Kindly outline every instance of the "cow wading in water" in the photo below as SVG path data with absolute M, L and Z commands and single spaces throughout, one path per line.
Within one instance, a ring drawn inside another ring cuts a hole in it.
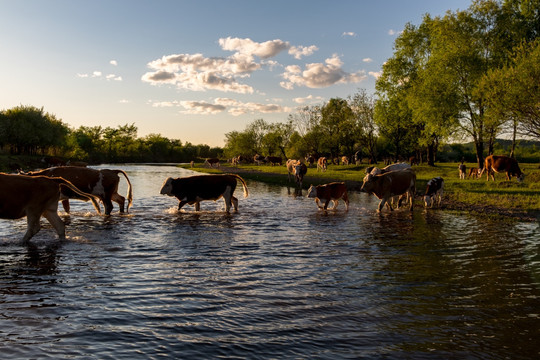
M 120 209 L 120 213 L 124 213 L 125 203 L 126 198 L 118 194 L 119 177 L 119 173 L 124 176 L 128 184 L 127 197 L 128 203 L 126 211 L 128 212 L 133 200 L 132 187 L 127 174 L 122 170 L 96 169 L 80 167 L 65 166 L 50 168 L 38 171 L 30 172 L 23 175 L 36 176 L 61 177 L 67 180 L 84 193 L 95 195 L 103 202 L 106 216 L 111 214 L 113 207 L 112 201 L 118 203 Z M 61 198 L 64 209 L 68 214 L 70 209 L 69 203 L 69 199 L 77 199 L 87 201 L 87 199 L 81 197 L 76 193 L 68 189 L 63 189 Z
M 179 211 L 185 204 L 195 205 L 195 211 L 200 211 L 200 202 L 206 200 L 217 200 L 223 197 L 227 214 L 233 204 L 235 212 L 238 210 L 238 199 L 232 195 L 236 188 L 238 179 L 242 184 L 244 192 L 244 198 L 248 197 L 248 188 L 243 178 L 235 174 L 220 174 L 218 175 L 198 175 L 187 177 L 174 179 L 170 177 L 166 179 L 160 191 L 160 194 L 177 197 L 180 202 L 178 208 Z
M 392 171 L 378 175 L 368 174 L 364 177 L 363 184 L 360 191 L 364 192 L 371 193 L 381 200 L 378 207 L 379 213 L 386 203 L 391 211 L 393 210 L 388 201 L 395 196 L 402 195 L 398 203 L 401 203 L 403 196 L 406 195 L 410 203 L 409 209 L 413 211 L 414 197 L 416 190 L 416 174 L 411 170 L 402 170 L 398 171 Z
M 348 210 L 349 206 L 349 202 L 346 183 L 342 182 L 334 182 L 332 183 L 315 186 L 311 185 L 308 190 L 307 197 L 310 198 L 315 198 L 316 205 L 319 209 L 326 210 L 330 201 L 333 201 L 333 205 L 332 210 L 336 209 L 338 205 L 339 199 L 341 199 L 345 202 L 346 210 Z M 320 206 L 319 203 L 321 200 L 324 201 L 324 206 Z
M 65 225 L 58 215 L 57 211 L 62 189 L 67 189 L 91 201 L 99 214 L 100 212 L 98 198 L 90 194 L 86 194 L 78 190 L 73 184 L 62 178 L 51 178 L 42 176 L 34 177 L 22 175 L 16 175 L 0 174 L 0 214 L 0 218 L 7 219 L 17 219 L 27 216 L 27 230 L 21 241 L 28 242 L 40 229 L 40 219 L 43 215 L 53 227 L 57 233 L 60 239 L 65 239 Z
M 494 182 L 494 173 L 506 173 L 506 180 L 510 181 L 512 176 L 516 176 L 519 183 L 524 180 L 525 174 L 521 172 L 518 163 L 515 159 L 505 156 L 489 155 L 485 160 L 483 169 L 479 176 L 481 179 L 483 173 L 487 171 L 487 182 L 490 176 Z

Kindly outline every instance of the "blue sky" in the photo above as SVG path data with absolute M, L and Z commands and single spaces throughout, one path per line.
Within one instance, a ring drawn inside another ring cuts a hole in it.
M 108 0 L 104 1 L 54 0 L 0 0 L 0 109 L 7 109 L 20 105 L 42 107 L 72 127 L 91 126 L 115 127 L 135 123 L 140 137 L 153 133 L 195 144 L 224 145 L 225 133 L 235 130 L 241 131 L 257 118 L 270 122 L 282 122 L 300 106 L 321 104 L 333 97 L 345 98 L 363 88 L 373 94 L 375 80 L 385 60 L 392 56 L 394 41 L 406 23 L 420 24 L 424 14 L 442 15 L 448 10 L 466 10 L 472 1 L 407 0 L 305 1 L 228 1 Z

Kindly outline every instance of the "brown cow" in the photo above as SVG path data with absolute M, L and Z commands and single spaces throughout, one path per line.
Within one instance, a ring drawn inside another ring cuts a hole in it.
M 217 158 L 207 158 L 203 164 L 203 165 L 208 164 L 209 167 L 214 167 L 215 164 L 217 166 L 215 167 L 220 167 L 220 160 Z
M 486 170 L 487 172 L 487 181 L 489 181 L 490 174 L 494 182 L 494 173 L 506 172 L 506 178 L 509 182 L 512 176 L 516 176 L 518 181 L 518 182 L 522 182 L 525 176 L 521 171 L 516 160 L 509 157 L 503 156 L 489 155 L 485 160 L 485 165 L 480 176 L 481 177 Z
M 343 165 L 349 165 L 349 158 L 346 156 L 342 156 L 341 161 Z
M 336 209 L 338 205 L 339 199 L 343 199 L 345 203 L 346 209 L 347 211 L 349 207 L 349 201 L 348 197 L 347 188 L 344 182 L 334 182 L 332 183 L 315 186 L 311 185 L 308 190 L 307 197 L 310 198 L 315 198 L 315 202 L 319 209 L 323 209 L 326 210 L 330 201 L 333 201 L 334 205 L 332 211 Z M 324 206 L 320 206 L 318 202 L 322 199 L 325 203 Z
M 231 202 L 236 212 L 238 209 L 238 199 L 232 195 L 236 188 L 238 179 L 242 183 L 244 191 L 244 197 L 248 197 L 248 189 L 244 180 L 239 176 L 235 174 L 221 174 L 217 175 L 198 175 L 187 177 L 174 179 L 170 177 L 166 179 L 160 191 L 160 194 L 177 197 L 179 201 L 178 211 L 186 204 L 192 205 L 195 204 L 195 210 L 200 211 L 200 202 L 204 200 L 217 200 L 223 197 L 226 208 L 226 212 L 230 212 Z
M 480 176 L 482 170 L 475 167 L 471 167 L 473 168 L 470 168 L 467 178 L 469 178 L 473 177 L 474 179 L 478 179 Z
M 405 194 L 410 201 L 410 210 L 413 211 L 414 198 L 416 182 L 416 174 L 411 170 L 401 170 L 399 171 L 393 171 L 378 175 L 368 174 L 364 177 L 363 184 L 360 191 L 374 194 L 378 198 L 381 200 L 378 207 L 379 213 L 393 196 L 401 195 L 400 202 Z M 392 207 L 388 205 L 389 209 L 392 211 Z
M 256 154 L 253 159 L 256 164 L 256 165 L 260 165 L 261 163 L 265 163 L 266 161 L 264 156 L 262 155 Z
M 281 166 L 282 164 L 282 158 L 278 156 L 266 156 L 265 159 L 266 163 L 268 163 L 272 166 L 276 165 L 276 164 Z
M 17 219 L 27 216 L 27 230 L 23 238 L 23 242 L 27 242 L 31 238 L 40 230 L 40 219 L 42 214 L 54 228 L 61 239 L 65 239 L 65 226 L 63 222 L 57 214 L 58 203 L 61 192 L 61 188 L 67 188 L 71 191 L 91 201 L 98 212 L 100 214 L 99 204 L 94 196 L 80 191 L 72 184 L 66 180 L 61 178 L 51 178 L 42 176 L 34 177 L 22 175 L 16 175 L 0 174 L 0 212 L 0 218 L 7 219 Z
M 317 171 L 321 171 L 323 172 L 327 170 L 327 161 L 326 157 L 319 157 L 317 161 Z
M 72 167 L 66 166 L 64 167 L 54 167 L 38 171 L 30 172 L 25 175 L 34 176 L 38 176 L 61 177 L 67 180 L 77 187 L 81 192 L 93 194 L 100 198 L 104 205 L 106 215 L 110 215 L 113 208 L 112 200 L 118 204 L 120 209 L 120 213 L 124 213 L 124 206 L 126 198 L 118 194 L 119 176 L 119 172 L 125 177 L 128 184 L 127 197 L 128 203 L 126 211 L 129 212 L 129 208 L 132 203 L 132 186 L 126 173 L 122 170 L 96 169 L 80 167 Z M 69 199 L 78 199 L 86 201 L 84 198 L 82 199 L 72 191 L 67 190 L 62 192 L 62 204 L 66 212 L 70 211 Z

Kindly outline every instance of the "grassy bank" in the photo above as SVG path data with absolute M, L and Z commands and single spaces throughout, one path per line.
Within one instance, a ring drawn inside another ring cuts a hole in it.
M 510 181 L 506 181 L 504 173 L 495 175 L 496 180 L 487 182 L 485 176 L 481 179 L 472 179 L 460 180 L 458 174 L 458 163 L 439 163 L 434 168 L 426 165 L 414 166 L 417 176 L 417 197 L 416 201 L 419 206 L 423 205 L 421 197 L 425 190 L 427 181 L 440 175 L 445 181 L 445 191 L 442 208 L 455 211 L 465 211 L 485 214 L 489 216 L 500 216 L 534 221 L 540 217 L 540 169 L 538 164 L 520 164 L 520 168 L 526 175 L 524 182 L 518 183 L 514 178 Z M 240 174 L 243 178 L 281 185 L 289 185 L 287 178 L 287 171 L 285 166 L 272 166 L 240 165 L 236 167 L 229 167 L 223 166 L 219 169 L 211 169 L 201 164 L 195 164 L 193 170 L 208 173 L 214 173 L 231 172 Z M 329 165 L 327 172 L 317 172 L 316 167 L 310 167 L 304 181 L 304 187 L 308 188 L 312 184 L 320 184 L 335 181 L 345 181 L 351 190 L 359 190 L 364 176 L 364 170 L 367 165 L 355 166 Z M 467 168 L 477 166 L 469 162 Z

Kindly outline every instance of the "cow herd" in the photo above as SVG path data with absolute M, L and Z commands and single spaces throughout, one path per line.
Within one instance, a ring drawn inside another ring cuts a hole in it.
M 57 214 L 58 202 L 61 201 L 65 211 L 70 213 L 69 199 L 91 201 L 97 212 L 101 213 L 99 202 L 103 203 L 106 215 L 110 215 L 113 208 L 113 201 L 118 204 L 120 213 L 128 212 L 133 199 L 131 182 L 123 170 L 96 169 L 74 166 L 60 166 L 16 175 L 0 173 L 0 219 L 18 219 L 27 216 L 27 230 L 23 237 L 25 243 L 40 230 L 40 219 L 43 215 L 54 228 L 60 238 L 65 238 L 65 226 Z M 248 197 L 248 188 L 243 178 L 235 174 L 199 175 L 180 178 L 167 178 L 161 187 L 160 194 L 176 197 L 179 201 L 178 211 L 186 204 L 193 205 L 198 212 L 202 201 L 224 199 L 226 212 L 230 212 L 231 208 L 238 211 L 238 199 L 233 195 L 239 181 L 244 189 L 244 197 Z M 385 206 L 392 212 L 395 201 L 399 208 L 404 200 L 409 203 L 408 207 L 412 212 L 416 190 L 416 174 L 408 163 L 395 163 L 381 169 L 376 167 L 368 167 L 360 191 L 375 195 L 380 201 L 377 211 L 382 211 Z M 334 206 L 330 209 L 336 209 L 341 199 L 349 209 L 349 201 L 346 184 L 342 182 L 333 182 L 328 184 L 312 186 L 308 189 L 307 198 L 314 198 L 318 208 L 326 210 L 331 200 Z M 524 176 L 515 159 L 502 156 L 488 156 L 480 175 L 487 171 L 488 181 L 494 172 L 505 172 L 508 180 L 515 175 L 521 182 Z M 428 181 L 424 197 L 425 207 L 440 206 L 444 187 L 444 180 L 439 176 Z M 288 160 L 286 164 L 289 181 L 294 180 L 301 190 L 304 176 L 307 172 L 307 166 L 300 160 Z M 119 174 L 124 176 L 128 185 L 126 198 L 118 194 Z M 465 165 L 461 164 L 459 168 L 460 178 L 464 178 L 466 171 Z M 326 168 L 326 161 L 320 161 L 320 168 Z M 210 160 L 209 165 L 217 162 Z

